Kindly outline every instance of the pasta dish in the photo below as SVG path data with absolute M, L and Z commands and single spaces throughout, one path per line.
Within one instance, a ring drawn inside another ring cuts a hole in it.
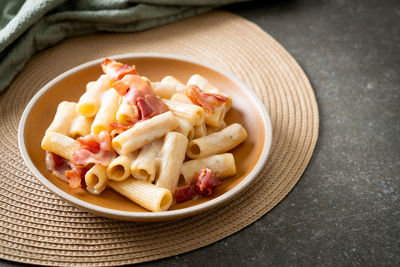
M 99 195 L 108 187 L 147 209 L 154 212 L 168 210 L 173 204 L 199 197 L 210 197 L 217 186 L 221 185 L 220 180 L 236 175 L 235 161 L 231 150 L 241 144 L 247 137 L 247 133 L 243 126 L 238 123 L 227 125 L 224 120 L 226 114 L 232 106 L 232 100 L 230 96 L 213 85 L 203 76 L 195 74 L 184 84 L 173 76 L 166 76 L 160 81 L 151 81 L 137 72 L 136 67 L 106 58 L 101 65 L 104 74 L 95 81 L 88 82 L 85 91 L 77 103 L 64 101 L 59 104 L 55 115 L 42 140 L 42 147 L 46 152 L 46 167 L 55 176 L 68 183 L 71 190 L 82 188 L 93 194 Z

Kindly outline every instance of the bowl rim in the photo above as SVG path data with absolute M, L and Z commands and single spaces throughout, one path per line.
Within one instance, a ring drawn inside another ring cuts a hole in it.
M 204 212 L 217 207 L 230 200 L 244 190 L 257 176 L 261 171 L 270 153 L 272 141 L 272 129 L 270 117 L 264 105 L 255 93 L 242 81 L 232 74 L 218 67 L 190 58 L 178 55 L 167 53 L 158 53 L 147 52 L 143 53 L 129 53 L 113 55 L 107 57 L 119 60 L 129 58 L 158 58 L 179 60 L 199 65 L 217 72 L 230 79 L 237 84 L 249 95 L 256 104 L 256 107 L 262 117 L 263 125 L 265 133 L 264 145 L 260 156 L 253 168 L 247 176 L 230 190 L 217 197 L 203 203 L 197 205 L 176 210 L 155 212 L 137 212 L 117 210 L 103 207 L 81 200 L 63 191 L 47 179 L 34 165 L 27 152 L 24 138 L 26 121 L 37 100 L 55 84 L 66 77 L 85 68 L 102 62 L 105 57 L 92 60 L 77 66 L 62 73 L 54 78 L 42 87 L 33 97 L 25 108 L 20 121 L 18 131 L 18 141 L 19 149 L 26 164 L 35 177 L 52 192 L 71 203 L 95 214 L 116 219 L 136 221 L 158 221 L 171 220 L 186 217 Z

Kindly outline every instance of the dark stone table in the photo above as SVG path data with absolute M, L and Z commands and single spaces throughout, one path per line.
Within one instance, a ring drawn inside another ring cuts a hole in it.
M 304 174 L 296 186 L 282 202 L 256 222 L 231 236 L 203 248 L 177 256 L 143 264 L 141 266 L 351 266 L 400 266 L 400 260 L 400 4 L 400 0 L 330 1 L 314 0 L 288 1 L 260 1 L 229 6 L 224 8 L 256 23 L 283 45 L 297 60 L 308 76 L 315 91 L 320 113 L 320 133 L 314 154 Z M 0 265 L 17 266 L 15 263 L 0 261 Z

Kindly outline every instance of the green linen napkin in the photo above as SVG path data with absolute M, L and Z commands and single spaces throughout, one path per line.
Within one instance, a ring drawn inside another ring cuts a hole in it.
M 34 54 L 55 44 L 66 38 L 102 31 L 111 32 L 133 32 L 147 29 L 206 12 L 219 6 L 247 0 L 115 0 L 0 0 L 0 92 L 4 91 L 17 74 Z

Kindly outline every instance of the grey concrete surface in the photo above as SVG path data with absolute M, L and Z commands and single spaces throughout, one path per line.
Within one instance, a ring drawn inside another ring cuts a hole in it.
M 144 266 L 400 266 L 400 25 L 400 0 L 335 1 L 309 0 L 287 1 L 260 1 L 230 6 L 223 8 L 251 20 L 269 33 L 293 55 L 306 72 L 314 88 L 320 111 L 320 131 L 317 146 L 307 169 L 297 185 L 281 203 L 256 222 L 229 237 L 205 247 L 188 253 L 139 265 Z M 2 261 L 7 266 L 18 266 L 13 263 Z

